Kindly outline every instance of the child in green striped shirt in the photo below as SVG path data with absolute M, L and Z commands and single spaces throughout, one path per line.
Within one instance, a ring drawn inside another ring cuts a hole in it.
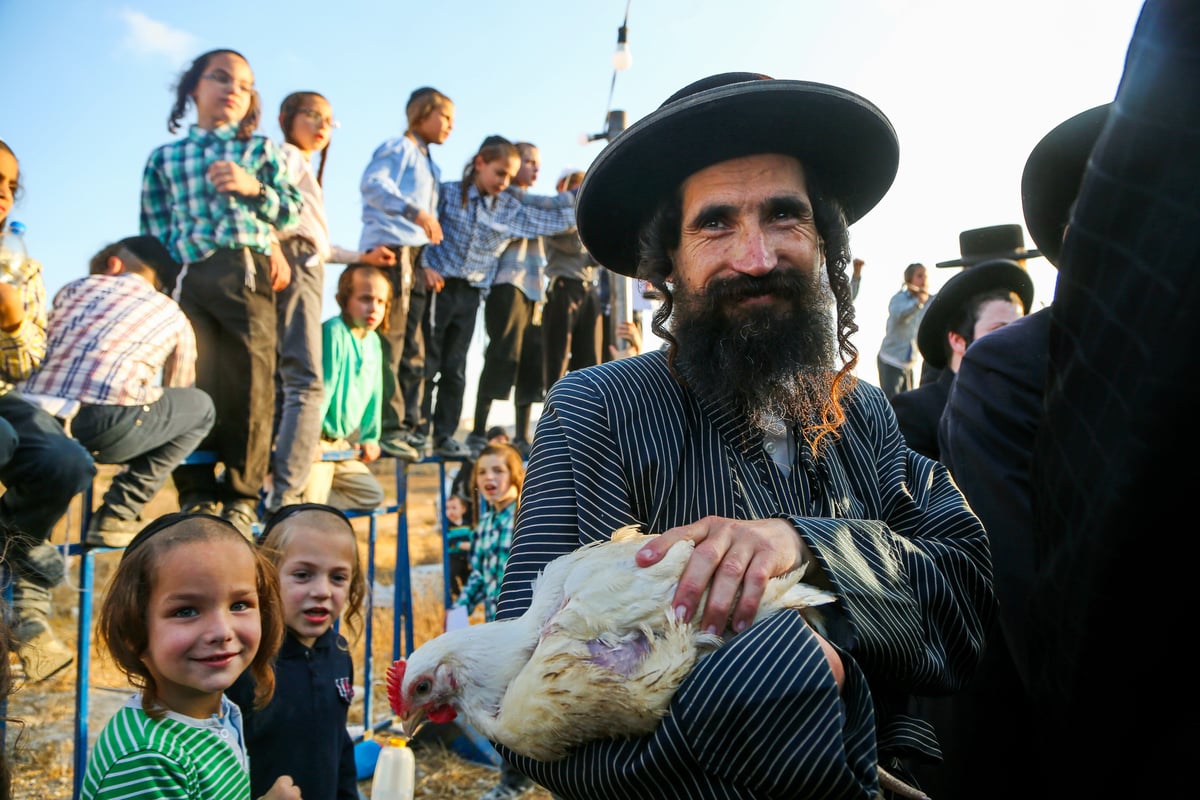
M 89 756 L 81 794 L 83 800 L 125 800 L 129 798 L 196 800 L 249 800 L 251 793 L 241 714 L 224 693 L 245 669 L 256 677 L 256 705 L 265 706 L 274 692 L 273 656 L 282 639 L 283 627 L 277 575 L 267 558 L 230 523 L 213 515 L 172 513 L 151 522 L 128 545 L 106 591 L 98 619 L 99 635 L 119 668 L 139 691 L 108 721 Z M 261 800 L 300 800 L 300 792 L 289 776 L 281 776 Z

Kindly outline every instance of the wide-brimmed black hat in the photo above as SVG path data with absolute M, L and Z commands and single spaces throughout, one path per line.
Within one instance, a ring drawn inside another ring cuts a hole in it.
M 929 301 L 918 329 L 917 344 L 924 360 L 934 367 L 941 369 L 946 367 L 947 361 L 944 342 L 953 322 L 966 302 L 977 294 L 995 289 L 1009 289 L 1020 297 L 1026 313 L 1030 310 L 1034 295 L 1034 284 L 1028 272 L 1013 260 L 993 260 L 972 266 L 951 277 Z
M 1092 150 L 1106 122 L 1112 103 L 1107 103 L 1084 111 L 1062 122 L 1043 137 L 1030 153 L 1023 171 L 1021 185 L 1022 203 L 1026 226 L 1031 237 L 1044 257 L 1057 267 L 1064 232 Z
M 639 230 L 660 203 L 694 173 L 719 162 L 755 154 L 776 153 L 797 157 L 827 195 L 840 203 L 850 223 L 859 219 L 877 204 L 891 186 L 898 168 L 898 138 L 888 118 L 869 101 L 845 89 L 819 83 L 773 79 L 760 73 L 722 73 L 692 83 L 672 95 L 658 109 L 614 137 L 589 168 L 576 200 L 576 215 L 580 236 L 588 251 L 606 268 L 629 277 L 636 275 Z
M 1020 224 L 1007 224 L 990 226 L 963 231 L 959 234 L 960 250 L 960 258 L 936 263 L 938 268 L 953 267 L 971 267 L 988 261 L 1001 260 L 1017 261 L 1037 257 L 1042 254 L 1037 250 L 1026 250 L 1023 230 Z

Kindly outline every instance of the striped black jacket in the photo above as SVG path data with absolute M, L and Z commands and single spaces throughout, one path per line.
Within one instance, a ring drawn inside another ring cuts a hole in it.
M 786 517 L 796 526 L 840 596 L 830 639 L 842 652 L 848 675 L 841 698 L 813 637 L 798 615 L 784 614 L 751 628 L 699 664 L 677 694 L 669 715 L 650 737 L 596 741 L 558 762 L 540 763 L 500 750 L 519 768 L 564 798 L 866 798 L 878 791 L 874 767 L 918 751 L 937 752 L 929 727 L 905 715 L 911 694 L 943 694 L 961 687 L 980 661 L 983 628 L 995 612 L 988 544 L 983 529 L 942 465 L 905 448 L 889 404 L 879 388 L 860 382 L 847 404 L 847 421 L 836 444 L 817 461 L 801 446 L 789 475 L 780 470 L 764 450 L 762 435 L 715 400 L 694 395 L 672 378 L 662 350 L 569 373 L 550 392 L 538 425 L 499 606 L 498 619 L 519 616 L 529 605 L 532 581 L 549 560 L 633 522 L 655 533 L 711 515 L 744 519 Z

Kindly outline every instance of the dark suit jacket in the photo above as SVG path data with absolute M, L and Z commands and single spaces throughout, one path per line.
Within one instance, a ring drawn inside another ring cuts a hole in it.
M 1036 776 L 1056 768 L 1053 762 L 1042 765 L 1031 700 L 1014 664 L 1012 652 L 1027 653 L 1025 613 L 1034 567 L 1031 470 L 1034 444 L 1043 403 L 1050 312 L 1047 308 L 992 332 L 973 343 L 966 352 L 950 391 L 939 425 L 940 456 L 987 529 L 992 548 L 996 588 L 1002 614 L 988 631 L 984 661 L 966 689 L 950 697 L 924 698 L 918 707 L 933 722 L 943 744 L 945 762 L 940 768 L 918 767 L 914 771 L 927 793 L 942 800 L 1020 797 L 1029 792 Z
M 931 459 L 940 460 L 940 450 L 938 440 L 938 425 L 952 384 L 955 378 L 954 372 L 947 368 L 939 371 L 935 381 L 895 395 L 890 400 L 898 421 L 900 429 L 908 446 Z
M 1090 160 L 1062 250 L 1050 338 L 1050 380 L 1035 453 L 1034 478 L 1038 570 L 1030 604 L 1031 678 L 1039 704 L 1048 714 L 1055 756 L 1080 767 L 1051 776 L 1069 785 L 1069 796 L 1181 796 L 1194 789 L 1195 733 L 1194 671 L 1169 655 L 1192 644 L 1198 550 L 1190 506 L 1197 494 L 1196 454 L 1200 452 L 1200 393 L 1195 376 L 1200 358 L 1200 120 L 1200 5 L 1192 0 L 1146 0 L 1134 32 L 1115 104 Z

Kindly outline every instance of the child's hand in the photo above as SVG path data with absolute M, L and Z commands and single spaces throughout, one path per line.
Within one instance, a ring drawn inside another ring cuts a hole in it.
M 14 332 L 19 328 L 25 318 L 25 311 L 19 289 L 9 284 L 0 283 L 0 328 L 8 332 Z
M 301 800 L 302 795 L 299 787 L 295 785 L 291 776 L 283 775 L 278 778 L 272 786 L 260 800 Z
M 635 356 L 641 353 L 641 336 L 639 326 L 627 321 L 618 324 L 615 333 L 617 339 L 622 339 L 627 342 L 627 346 L 619 350 L 613 345 L 609 346 L 611 355 L 614 360 Z
M 426 288 L 435 292 L 440 292 L 444 286 L 445 280 L 437 271 L 427 267 L 423 267 L 422 270 L 424 277 Z
M 249 173 L 238 164 L 232 161 L 216 161 L 208 167 L 207 176 L 208 180 L 218 191 L 238 193 L 245 197 L 256 197 L 260 191 L 260 183 L 257 178 Z
M 431 244 L 436 245 L 441 243 L 443 239 L 443 232 L 437 217 L 427 211 L 421 210 L 417 215 L 414 221 L 425 233 L 429 239 Z
M 364 463 L 370 463 L 376 460 L 380 457 L 381 451 L 380 445 L 376 442 L 368 442 L 360 446 L 360 460 Z
M 272 242 L 270 257 L 270 267 L 269 274 L 273 290 L 277 292 L 281 291 L 289 285 L 291 277 L 291 266 L 284 255 L 278 242 Z
M 364 253 L 362 257 L 362 261 L 373 266 L 380 267 L 392 266 L 396 264 L 396 257 L 393 251 L 386 246 L 380 245 Z

